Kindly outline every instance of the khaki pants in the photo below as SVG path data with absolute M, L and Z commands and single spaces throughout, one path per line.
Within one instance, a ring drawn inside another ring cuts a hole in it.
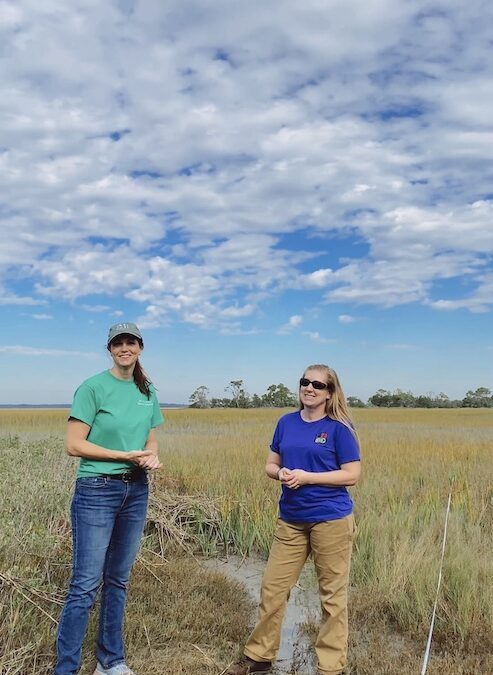
M 347 591 L 353 538 L 355 529 L 353 515 L 341 519 L 316 523 L 289 523 L 278 519 L 273 543 L 263 578 L 258 621 L 244 649 L 245 655 L 257 661 L 272 661 L 276 659 L 280 643 L 281 626 L 290 591 L 298 579 L 308 555 L 312 553 L 318 579 L 322 611 L 322 620 L 315 646 L 320 673 L 339 674 L 346 664 L 348 632 L 347 611 Z

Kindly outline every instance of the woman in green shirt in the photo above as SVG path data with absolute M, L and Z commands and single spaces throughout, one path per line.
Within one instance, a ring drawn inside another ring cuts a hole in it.
M 137 555 L 146 517 L 148 497 L 148 472 L 160 468 L 155 430 L 163 421 L 154 387 L 142 369 L 139 359 L 144 343 L 138 327 L 132 323 L 119 323 L 110 328 L 107 343 L 113 362 L 112 368 L 96 375 L 83 382 L 76 391 L 69 417 L 66 444 L 68 455 L 81 458 L 71 508 L 73 547 L 73 562 L 71 582 L 60 620 L 57 641 L 57 661 L 53 675 L 73 675 L 80 667 L 82 646 L 90 614 L 97 592 L 101 586 L 101 609 L 96 651 L 97 665 L 94 675 L 135 675 L 126 664 L 122 632 L 127 587 L 131 569 Z

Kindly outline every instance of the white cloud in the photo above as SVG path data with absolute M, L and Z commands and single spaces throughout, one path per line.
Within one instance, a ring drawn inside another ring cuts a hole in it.
M 318 269 L 311 273 L 300 276 L 298 282 L 300 287 L 307 290 L 314 289 L 320 289 L 329 285 L 334 279 L 334 272 L 330 269 Z
M 303 319 L 301 315 L 294 315 L 289 318 L 288 322 L 279 328 L 278 334 L 284 334 L 288 333 L 297 328 L 302 324 Z
M 0 305 L 26 305 L 37 306 L 46 304 L 46 301 L 34 298 L 27 296 L 23 296 L 17 295 L 9 291 L 4 291 L 0 285 Z
M 490 311 L 493 300 L 493 274 L 484 274 L 479 280 L 473 292 L 469 295 L 458 300 L 448 300 L 442 299 L 431 301 L 429 304 L 435 309 L 449 311 L 460 309 L 466 309 L 474 313 L 481 313 Z
M 350 262 L 339 269 L 334 276 L 336 288 L 325 295 L 327 302 L 348 302 L 362 304 L 370 304 L 388 307 L 414 302 L 429 304 L 433 281 L 441 279 L 449 279 L 468 275 L 474 278 L 483 275 L 484 260 L 471 255 L 451 252 L 438 255 L 428 255 L 419 250 L 419 245 L 415 251 L 408 251 L 408 255 L 394 256 L 388 259 Z
M 439 309 L 489 310 L 492 296 L 483 280 L 493 257 L 490 114 L 493 92 L 490 70 L 488 24 L 484 3 L 439 2 L 401 3 L 386 1 L 335 0 L 329 8 L 320 0 L 275 4 L 220 1 L 213 4 L 168 2 L 165 9 L 158 3 L 37 3 L 21 0 L 0 3 L 0 33 L 5 46 L 1 81 L 5 114 L 0 135 L 0 170 L 3 204 L 0 214 L 0 304 L 43 304 L 47 298 L 65 300 L 91 312 L 107 312 L 121 295 L 140 304 L 144 325 L 160 326 L 176 318 L 196 326 L 243 331 L 242 320 L 255 317 L 263 302 L 292 289 L 305 291 L 307 310 L 323 297 L 329 302 L 390 306 L 415 302 Z M 443 280 L 467 280 L 478 289 L 470 296 L 435 298 L 434 285 Z M 337 238 L 351 238 L 363 247 L 337 255 Z
M 317 343 L 326 344 L 332 344 L 338 342 L 336 341 L 338 340 L 325 338 L 317 331 L 313 332 L 307 331 L 302 334 L 308 337 L 313 341 Z
M 111 307 L 108 305 L 95 305 L 85 304 L 81 304 L 77 306 L 87 312 L 101 313 L 105 312 L 106 313 L 111 311 Z M 112 313 L 117 315 L 117 312 Z
M 356 321 L 355 317 L 346 314 L 338 315 L 338 319 L 340 323 L 347 324 L 351 323 L 355 321 Z
M 100 358 L 99 354 L 91 352 L 86 352 L 67 350 L 63 350 L 47 348 L 36 348 L 28 346 L 16 345 L 0 345 L 0 353 L 5 353 L 22 356 L 45 357 L 75 357 L 73 356 L 88 358 Z
M 9 2 L 0 2 L 0 29 L 6 29 L 13 28 L 17 26 L 21 23 L 22 17 L 22 13 L 18 7 L 14 4 Z

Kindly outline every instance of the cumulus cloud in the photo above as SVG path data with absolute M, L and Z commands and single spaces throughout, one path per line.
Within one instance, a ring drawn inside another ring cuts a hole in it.
M 42 305 L 46 304 L 46 301 L 28 296 L 19 295 L 9 290 L 7 290 L 0 285 L 0 305 L 20 305 L 33 306 Z
M 284 334 L 288 333 L 297 328 L 302 324 L 303 319 L 301 315 L 294 315 L 289 318 L 287 323 L 282 326 L 278 331 L 279 334 Z
M 435 309 L 445 311 L 450 311 L 458 309 L 466 309 L 474 313 L 481 313 L 489 311 L 491 307 L 493 294 L 493 274 L 485 274 L 478 282 L 472 293 L 458 300 L 442 299 L 435 300 L 428 303 Z
M 488 29 L 491 8 L 479 0 L 408 3 L 350 0 L 295 2 L 273 3 L 219 1 L 213 4 L 169 2 L 165 4 L 119 2 L 62 4 L 21 0 L 0 3 L 0 36 L 4 46 L 1 81 L 5 114 L 0 133 L 0 173 L 3 187 L 0 208 L 0 304 L 36 305 L 56 299 L 75 304 L 89 312 L 118 311 L 118 297 L 138 302 L 144 326 L 158 326 L 174 320 L 225 331 L 245 331 L 244 322 L 259 314 L 265 301 L 292 290 L 305 293 L 307 309 L 323 300 L 347 305 L 370 304 L 386 307 L 419 302 L 436 309 L 486 311 L 493 304 L 488 274 L 493 253 L 490 109 L 493 96 Z M 467 295 L 440 298 L 435 286 L 443 280 L 465 280 L 477 290 Z M 358 246 L 337 255 L 339 237 Z

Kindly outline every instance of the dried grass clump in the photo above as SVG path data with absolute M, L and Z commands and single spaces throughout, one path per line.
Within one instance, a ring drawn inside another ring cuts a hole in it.
M 191 555 L 201 549 L 205 538 L 211 538 L 219 543 L 221 539 L 221 514 L 218 504 L 219 500 L 206 496 L 189 495 L 172 492 L 163 485 L 156 481 L 150 494 L 146 532 L 150 533 L 155 532 L 157 536 L 159 553 L 165 556 L 170 549 L 180 549 Z

